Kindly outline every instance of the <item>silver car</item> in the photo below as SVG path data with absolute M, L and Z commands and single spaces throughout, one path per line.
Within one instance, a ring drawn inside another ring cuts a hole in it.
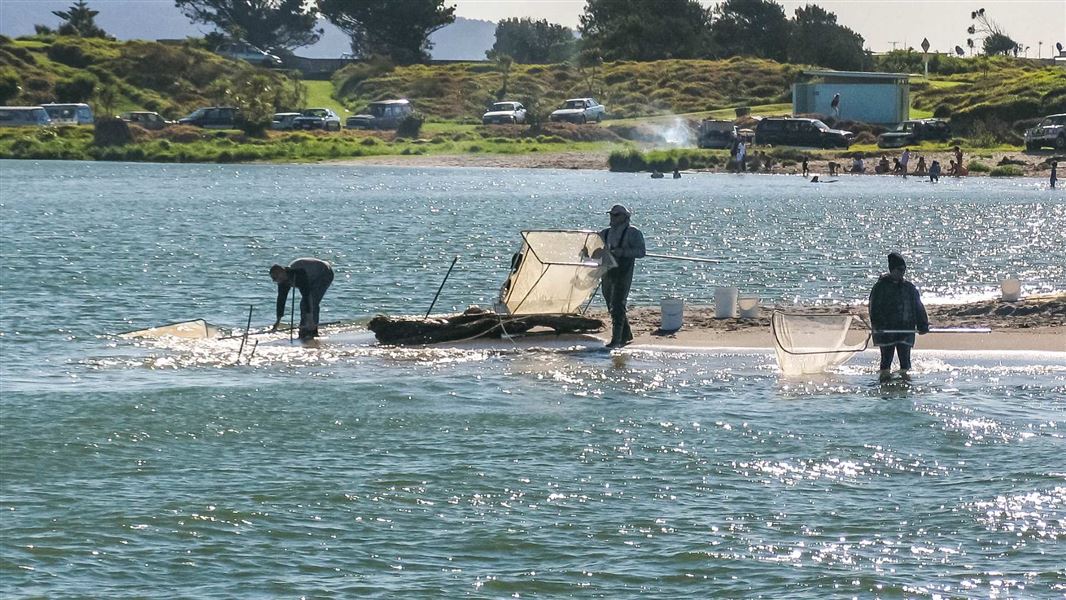
M 2 106 L 0 109 L 0 127 L 37 126 L 47 126 L 52 124 L 51 119 L 45 109 L 39 106 Z
M 514 124 L 525 123 L 527 111 L 521 103 L 507 101 L 494 103 L 488 112 L 484 113 L 482 118 L 483 124 Z
M 1036 126 L 1025 131 L 1024 136 L 1024 142 L 1027 150 L 1037 150 L 1045 146 L 1050 146 L 1059 151 L 1066 150 L 1066 113 L 1047 116 Z
M 592 98 L 575 98 L 566 100 L 564 107 L 552 112 L 549 118 L 552 121 L 566 121 L 574 123 L 586 123 L 592 121 L 601 122 L 605 114 L 605 107 Z

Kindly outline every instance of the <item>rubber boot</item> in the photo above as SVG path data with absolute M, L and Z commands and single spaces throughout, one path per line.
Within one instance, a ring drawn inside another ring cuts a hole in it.
M 912 378 L 909 373 L 908 369 L 900 369 L 899 373 L 901 381 L 907 382 L 911 382 Z
M 883 383 L 887 382 L 891 380 L 891 369 L 881 369 L 879 372 L 879 382 Z
M 609 348 L 616 348 L 624 345 L 623 328 L 624 327 L 623 323 L 612 323 L 612 333 L 610 342 L 605 346 Z

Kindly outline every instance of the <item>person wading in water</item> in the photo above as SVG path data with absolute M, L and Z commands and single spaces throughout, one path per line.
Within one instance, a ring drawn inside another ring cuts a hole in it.
M 276 264 L 270 268 L 270 277 L 277 284 L 278 290 L 276 308 L 276 320 L 271 331 L 276 331 L 283 317 L 288 294 L 294 285 L 301 293 L 299 335 L 299 339 L 310 339 L 318 336 L 319 312 L 321 300 L 334 279 L 334 273 L 329 263 L 315 258 L 300 258 L 295 260 L 287 267 Z
M 615 204 L 610 210 L 610 227 L 603 230 L 599 234 L 616 265 L 606 271 L 601 280 L 601 290 L 605 299 L 612 321 L 612 334 L 607 348 L 620 348 L 632 341 L 633 336 L 626 312 L 626 306 L 632 283 L 636 259 L 647 255 L 643 233 L 630 225 L 631 212 L 624 206 Z
M 923 335 L 929 331 L 928 316 L 916 287 L 910 282 L 905 280 L 906 262 L 900 254 L 894 252 L 888 255 L 889 273 L 882 275 L 871 290 L 869 309 L 874 344 L 880 347 L 881 353 L 879 380 L 885 382 L 891 379 L 891 367 L 894 354 L 898 355 L 901 379 L 910 381 L 908 372 L 911 367 L 911 350 L 915 342 L 915 332 Z M 882 333 L 885 331 L 900 331 L 903 333 Z

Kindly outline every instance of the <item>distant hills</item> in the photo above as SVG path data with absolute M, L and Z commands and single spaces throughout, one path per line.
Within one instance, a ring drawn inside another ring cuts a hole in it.
M 91 6 L 100 12 L 95 21 L 106 31 L 120 40 L 141 39 L 145 40 L 178 39 L 192 36 L 199 37 L 210 31 L 208 26 L 192 24 L 172 2 L 146 2 L 142 0 L 111 0 Z M 430 38 L 434 45 L 432 58 L 443 60 L 485 60 L 485 53 L 494 43 L 496 23 L 458 17 L 454 23 L 434 33 Z M 0 34 L 15 37 L 34 34 L 34 24 L 56 27 L 60 20 L 51 11 L 69 9 L 70 0 L 0 0 Z M 350 50 L 347 36 L 333 25 L 323 21 L 319 23 L 325 32 L 322 39 L 315 45 L 296 49 L 295 53 L 301 56 L 316 58 L 338 57 Z

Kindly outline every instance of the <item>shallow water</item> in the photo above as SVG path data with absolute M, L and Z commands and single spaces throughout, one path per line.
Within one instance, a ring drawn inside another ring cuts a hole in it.
M 251 303 L 256 326 L 273 321 L 273 295 L 267 265 L 311 254 L 336 262 L 338 279 L 326 297 L 323 320 L 362 320 L 376 312 L 424 312 L 452 256 L 462 256 L 438 308 L 491 303 L 522 228 L 600 227 L 607 206 L 626 202 L 656 251 L 722 258 L 721 266 L 643 260 L 633 301 L 650 305 L 668 293 L 705 301 L 716 284 L 735 284 L 770 301 L 851 301 L 863 299 L 889 250 L 903 251 L 927 300 L 991 296 L 1001 276 L 1019 274 L 1030 292 L 1066 289 L 1065 198 L 1034 180 L 922 182 L 861 178 L 813 186 L 793 177 L 691 176 L 675 182 L 599 172 L 0 162 L 2 305 L 0 316 L 0 594 L 7 596 L 477 596 L 701 597 L 953 596 L 1060 597 L 1066 592 L 1066 439 L 1066 358 L 1061 354 L 915 352 L 915 384 L 875 385 L 873 353 L 861 355 L 830 376 L 798 381 L 780 379 L 769 351 L 599 353 L 578 347 L 387 349 L 371 346 L 356 324 L 316 349 L 266 337 L 236 365 L 239 340 L 164 342 L 119 340 L 118 331 L 186 318 L 242 327 Z

